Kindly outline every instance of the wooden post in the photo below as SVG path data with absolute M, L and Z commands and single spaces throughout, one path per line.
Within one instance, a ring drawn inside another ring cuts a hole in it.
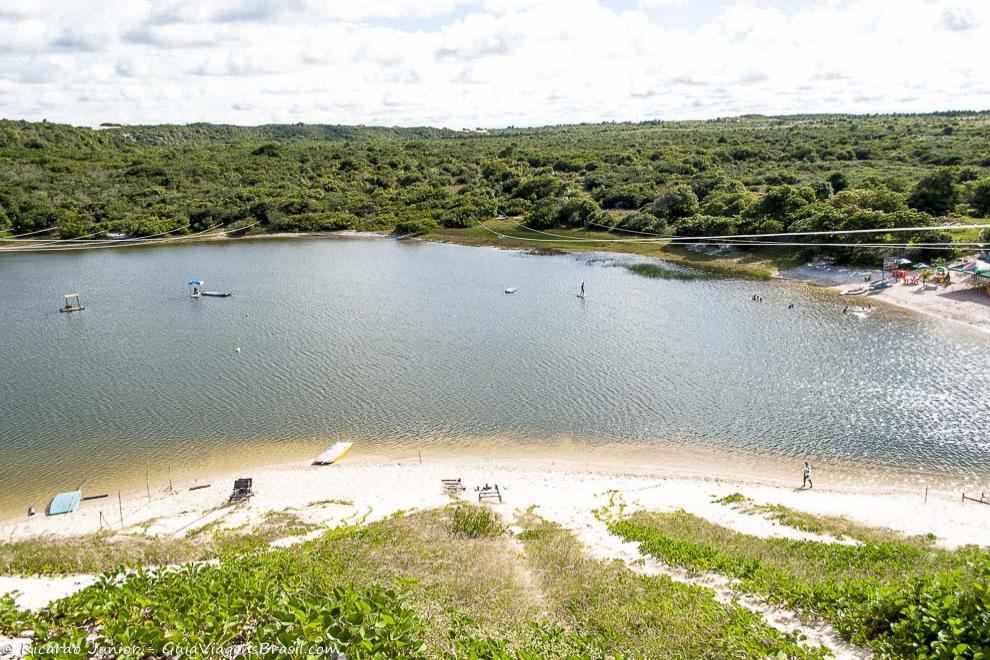
M 928 491 L 928 486 L 926 485 L 924 498 L 924 502 L 927 503 Z
M 168 469 L 169 479 L 169 492 L 172 493 L 173 491 L 173 487 L 171 475 L 171 468 L 170 465 Z
M 149 502 L 151 501 L 150 489 L 149 478 L 149 471 L 147 467 L 146 469 L 146 489 Z
M 422 457 L 421 450 L 418 450 L 419 458 L 419 463 L 422 464 Z
M 121 526 L 122 528 L 124 524 L 122 510 L 122 501 L 120 491 L 118 491 L 118 502 Z

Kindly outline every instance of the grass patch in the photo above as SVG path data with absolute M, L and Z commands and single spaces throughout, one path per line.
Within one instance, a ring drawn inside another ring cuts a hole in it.
M 713 277 L 712 273 L 693 272 L 668 268 L 659 264 L 647 263 L 639 263 L 635 264 L 623 264 L 623 267 L 636 274 L 645 277 L 657 279 L 680 280 L 688 281 L 700 279 L 709 279 Z
M 628 541 L 639 542 L 641 550 L 668 563 L 700 571 L 714 571 L 737 579 L 739 588 L 803 612 L 819 615 L 833 624 L 838 632 L 853 643 L 872 646 L 877 652 L 898 657 L 953 657 L 967 650 L 990 647 L 990 552 L 971 547 L 953 551 L 932 548 L 928 538 L 905 538 L 891 541 L 886 530 L 875 530 L 867 534 L 858 529 L 845 528 L 850 535 L 856 533 L 862 544 L 845 545 L 777 538 L 761 538 L 732 531 L 681 511 L 672 513 L 638 512 L 627 518 L 610 522 L 610 530 Z M 834 533 L 836 521 L 825 521 L 819 529 Z M 805 513 L 790 522 L 808 525 Z
M 159 565 L 204 559 L 214 555 L 210 545 L 191 539 L 158 539 L 130 536 L 124 537 L 103 533 L 71 538 L 40 538 L 0 544 L 0 574 L 31 574 L 54 575 L 78 573 L 99 573 L 122 566 Z
M 60 575 L 78 573 L 102 573 L 123 567 L 157 566 L 209 559 L 225 554 L 244 552 L 264 547 L 275 539 L 308 533 L 317 527 L 302 522 L 296 515 L 289 512 L 270 512 L 252 529 L 221 529 L 222 519 L 191 531 L 184 538 L 156 537 L 106 532 L 71 538 L 53 538 L 43 537 L 0 544 L 0 574 L 23 574 Z
M 869 527 L 840 516 L 830 516 L 816 515 L 778 504 L 759 504 L 738 492 L 734 492 L 724 497 L 712 500 L 717 503 L 733 507 L 743 513 L 760 516 L 784 526 L 809 533 L 833 537 L 837 539 L 852 539 L 863 542 L 903 542 L 923 546 L 931 546 L 936 539 L 934 534 L 910 537 L 891 529 Z
M 549 599 L 559 609 L 557 614 L 598 644 L 599 657 L 680 658 L 770 657 L 780 654 L 784 657 L 803 658 L 828 656 L 825 650 L 801 645 L 796 636 L 782 633 L 767 625 L 760 616 L 739 606 L 718 603 L 709 589 L 673 581 L 667 576 L 644 576 L 632 572 L 620 562 L 604 562 L 588 556 L 570 531 L 528 514 L 521 520 L 525 530 L 519 535 L 525 547 L 527 559 Z
M 746 252 L 729 255 L 710 255 L 689 250 L 685 247 L 662 241 L 641 243 L 609 243 L 618 236 L 609 232 L 572 229 L 554 229 L 549 232 L 570 240 L 579 239 L 583 242 L 555 241 L 550 237 L 523 229 L 513 220 L 490 220 L 484 224 L 506 237 L 502 239 L 480 226 L 457 229 L 446 229 L 423 236 L 426 240 L 476 246 L 492 246 L 545 254 L 606 251 L 626 253 L 656 258 L 680 265 L 697 269 L 711 276 L 756 280 L 770 280 L 778 270 L 787 269 L 804 262 L 802 256 L 793 250 L 771 246 L 752 249 Z M 528 239 L 547 239 L 548 243 L 534 243 Z
M 505 532 L 506 526 L 502 524 L 500 518 L 490 509 L 482 506 L 465 504 L 460 504 L 452 508 L 450 519 L 450 530 L 453 535 L 468 538 L 482 538 L 499 536 Z
M 353 500 L 336 498 L 332 498 L 330 499 L 318 500 L 311 502 L 307 505 L 307 508 L 328 505 L 354 506 Z
M 137 646 L 135 657 L 166 657 L 169 643 L 236 645 L 271 643 L 337 649 L 354 658 L 470 658 L 765 657 L 822 658 L 824 649 L 803 647 L 796 638 L 766 626 L 761 617 L 734 605 L 720 605 L 707 589 L 635 574 L 623 565 L 590 559 L 572 534 L 529 513 L 520 521 L 525 529 L 517 543 L 477 506 L 461 505 L 389 518 L 369 525 L 337 528 L 310 542 L 287 548 L 223 555 L 218 563 L 108 575 L 92 586 L 35 614 L 19 611 L 10 599 L 0 599 L 0 632 L 11 633 L 31 626 L 37 633 L 37 644 L 64 644 L 89 638 L 106 647 Z M 286 522 L 278 515 L 270 521 L 274 528 Z
M 734 492 L 721 498 L 716 498 L 713 500 L 717 503 L 725 505 L 732 505 L 750 502 L 749 498 L 738 492 Z
M 743 508 L 744 512 L 760 515 L 779 524 L 805 532 L 842 539 L 850 538 L 866 543 L 901 542 L 919 546 L 931 546 L 936 539 L 934 535 L 909 537 L 894 530 L 870 527 L 856 523 L 844 517 L 836 516 L 820 516 L 797 510 L 778 504 L 752 504 Z
M 319 645 L 344 651 L 352 658 L 579 657 L 583 642 L 545 615 L 544 599 L 522 572 L 522 562 L 507 536 L 466 538 L 451 533 L 452 510 L 444 509 L 391 518 L 363 527 L 340 527 L 311 542 L 288 548 L 224 555 L 219 563 L 106 576 L 96 584 L 28 618 L 6 601 L 0 604 L 0 632 L 16 632 L 13 627 L 29 624 L 37 631 L 38 643 L 65 643 L 91 636 L 106 646 L 136 645 L 150 657 L 166 656 L 167 643 L 235 645 L 269 643 Z

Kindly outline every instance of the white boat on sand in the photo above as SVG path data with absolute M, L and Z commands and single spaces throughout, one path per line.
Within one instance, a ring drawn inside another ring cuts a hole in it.
M 329 448 L 313 460 L 313 465 L 329 465 L 339 461 L 353 448 L 353 442 L 345 441 L 340 441 L 335 443 Z

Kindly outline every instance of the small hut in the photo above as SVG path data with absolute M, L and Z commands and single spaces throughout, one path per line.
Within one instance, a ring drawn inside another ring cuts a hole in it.
M 192 279 L 188 281 L 188 285 L 190 288 L 190 294 L 191 298 L 200 298 L 202 294 L 202 288 L 206 282 L 196 279 Z

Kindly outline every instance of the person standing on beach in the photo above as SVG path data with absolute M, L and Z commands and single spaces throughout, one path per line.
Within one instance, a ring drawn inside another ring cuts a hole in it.
M 802 489 L 806 487 L 813 488 L 812 477 L 812 470 L 810 465 L 807 461 L 804 463 L 803 480 Z

